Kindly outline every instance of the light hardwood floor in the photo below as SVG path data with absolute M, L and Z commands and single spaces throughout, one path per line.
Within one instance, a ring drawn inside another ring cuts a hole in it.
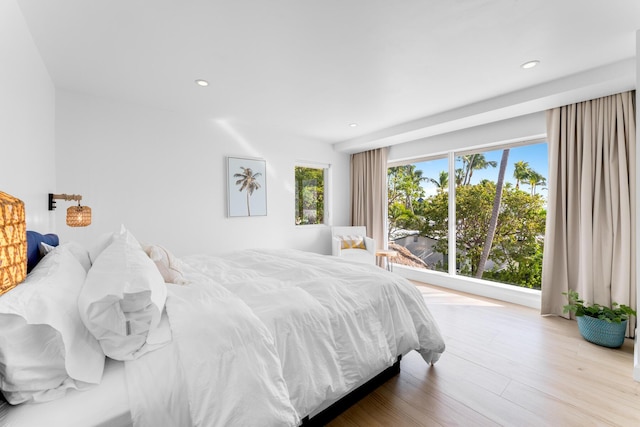
M 621 349 L 608 349 L 591 344 L 580 336 L 575 322 L 555 317 L 543 317 L 534 309 L 418 284 L 421 291 L 444 336 L 447 347 L 439 362 L 429 367 L 415 351 L 409 354 L 401 361 L 401 373 L 389 381 L 330 423 L 329 427 L 420 426 L 640 426 L 640 383 L 632 380 L 633 358 L 633 341 L 628 338 Z

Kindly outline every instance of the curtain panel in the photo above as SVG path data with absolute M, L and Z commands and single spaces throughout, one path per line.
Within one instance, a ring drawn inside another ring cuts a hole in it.
M 586 302 L 608 305 L 613 301 L 636 309 L 635 221 L 636 199 L 636 155 L 635 90 L 549 110 L 546 115 L 549 153 L 549 193 L 542 278 L 542 314 L 553 314 L 568 317 L 562 310 L 568 299 L 562 293 L 575 289 Z M 636 330 L 630 321 L 626 336 L 632 337 Z
M 387 147 L 351 155 L 350 163 L 351 201 L 351 226 L 366 226 L 368 235 L 376 241 L 376 249 L 383 249 L 385 240 L 387 213 L 387 167 L 388 149 Z

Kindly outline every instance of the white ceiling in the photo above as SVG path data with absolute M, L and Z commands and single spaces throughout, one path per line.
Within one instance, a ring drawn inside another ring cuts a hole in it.
M 517 91 L 635 56 L 636 31 L 640 29 L 640 0 L 203 0 L 17 0 L 56 87 L 207 117 L 276 128 L 301 137 L 343 144 L 413 121 Z M 519 65 L 534 58 L 542 62 L 537 68 L 522 70 Z M 194 79 L 206 79 L 211 83 L 205 89 L 194 84 Z

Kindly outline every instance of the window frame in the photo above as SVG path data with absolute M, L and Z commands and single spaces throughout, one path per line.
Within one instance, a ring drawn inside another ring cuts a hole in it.
M 463 282 L 471 282 L 492 287 L 505 287 L 510 291 L 540 294 L 540 289 L 531 289 L 510 284 L 480 279 L 458 274 L 456 270 L 456 252 L 457 248 L 456 233 L 456 188 L 455 179 L 449 179 L 448 198 L 448 216 L 449 220 L 448 229 L 448 272 L 409 267 L 405 269 L 414 270 L 435 275 L 445 276 L 445 282 L 452 280 Z M 388 162 L 386 168 L 448 158 L 448 171 L 449 177 L 455 177 L 456 157 L 468 154 L 479 153 L 507 148 L 514 148 L 548 142 L 546 135 L 541 135 L 533 138 L 524 138 L 510 142 L 487 144 L 471 148 L 453 149 L 416 157 Z M 495 297 L 491 292 L 485 295 Z M 457 290 L 469 291 L 463 288 Z M 457 285 L 450 288 L 457 289 Z M 532 306 L 528 303 L 524 305 Z
M 331 208 L 330 204 L 331 196 L 330 192 L 331 184 L 331 165 L 332 164 L 308 161 L 296 161 L 293 168 L 294 176 L 294 183 L 293 187 L 294 199 L 294 223 L 295 227 L 323 227 L 330 226 L 331 222 Z M 297 207 L 295 204 L 297 189 L 296 168 L 305 168 L 310 169 L 323 170 L 323 222 L 311 224 L 297 223 Z

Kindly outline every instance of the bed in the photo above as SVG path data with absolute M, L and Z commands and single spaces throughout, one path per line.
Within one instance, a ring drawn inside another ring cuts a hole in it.
M 56 306 L 71 300 L 79 314 L 67 322 L 75 328 L 71 340 L 80 334 L 88 341 L 84 347 L 74 342 L 84 356 L 78 361 L 66 346 L 64 387 L 40 391 L 16 406 L 0 401 L 0 425 L 19 427 L 36 425 L 85 426 L 241 425 L 278 426 L 322 425 L 343 403 L 399 371 L 399 358 L 411 351 L 418 351 L 427 363 L 435 363 L 446 348 L 441 335 L 418 290 L 407 280 L 373 265 L 354 263 L 334 257 L 293 250 L 247 250 L 219 256 L 197 255 L 177 259 L 166 249 L 157 245 L 141 245 L 125 228 L 106 237 L 88 250 L 70 242 L 51 247 L 22 284 L 0 297 L 0 314 L 10 312 L 16 290 L 34 288 L 33 281 L 60 282 L 81 282 L 65 290 L 65 299 L 56 294 Z M 8 340 L 0 338 L 0 359 Z M 3 392 L 9 401 L 16 396 L 4 388 Z

